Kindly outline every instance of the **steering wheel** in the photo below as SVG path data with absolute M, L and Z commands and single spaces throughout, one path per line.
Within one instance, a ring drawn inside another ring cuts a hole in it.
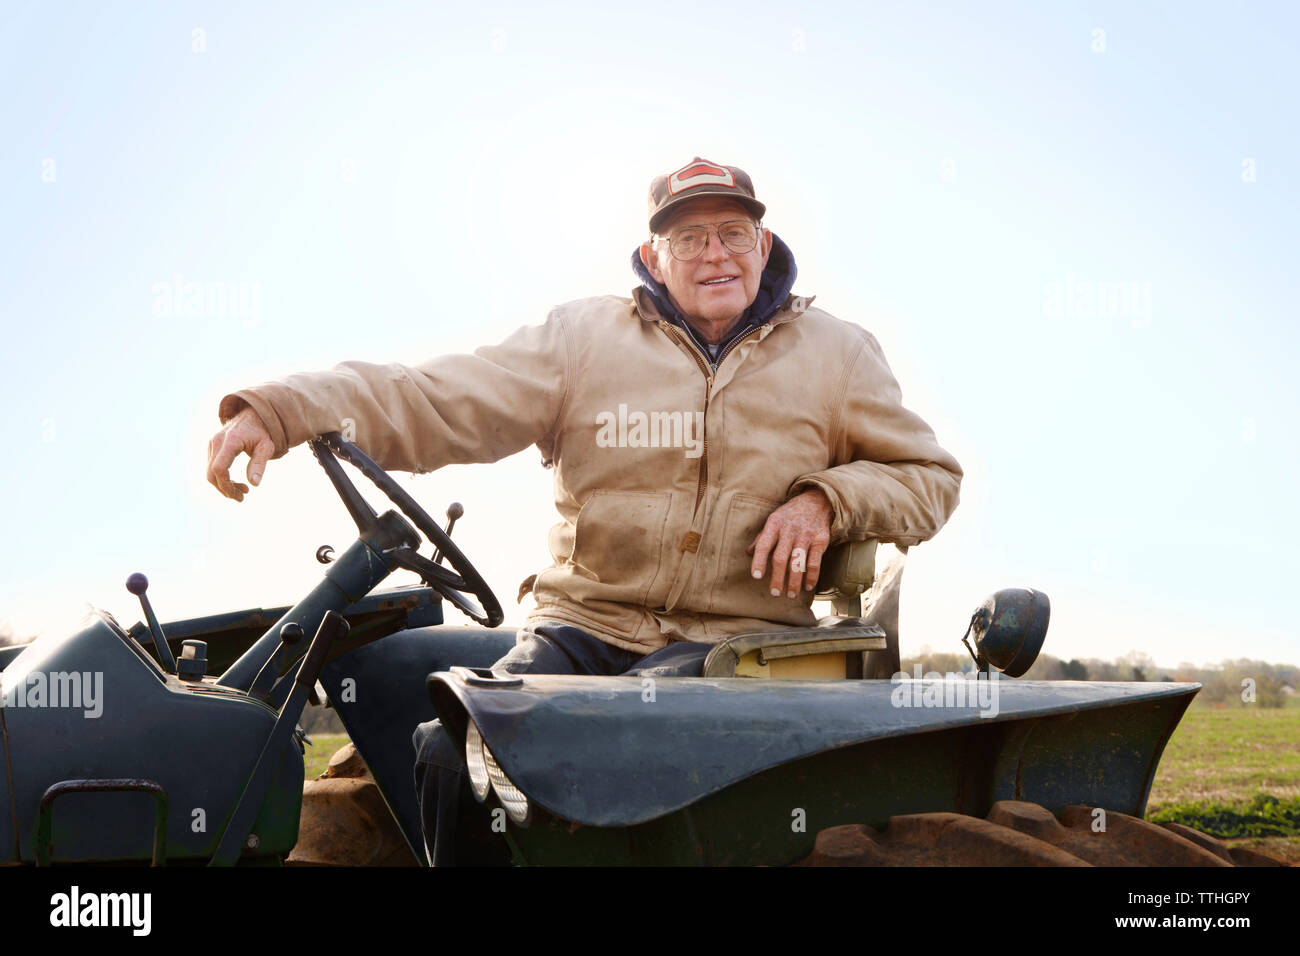
M 395 565 L 415 572 L 429 586 L 435 589 L 476 622 L 488 627 L 496 627 L 505 619 L 499 602 L 480 574 L 449 537 L 412 497 L 393 480 L 385 470 L 337 432 L 328 432 L 310 441 L 312 450 L 363 536 L 378 523 L 379 518 L 347 476 L 335 456 L 349 462 L 374 483 L 390 500 L 435 546 L 435 560 L 430 560 L 419 555 L 415 548 L 401 547 L 384 551 L 384 556 Z M 450 570 L 437 563 L 444 556 L 451 566 Z M 477 605 L 466 594 L 478 599 Z

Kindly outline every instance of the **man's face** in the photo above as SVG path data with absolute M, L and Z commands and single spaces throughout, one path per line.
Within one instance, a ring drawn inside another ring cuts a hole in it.
M 669 242 L 663 239 L 641 245 L 641 258 L 651 275 L 666 287 L 672 299 L 684 316 L 707 327 L 723 329 L 739 317 L 754 301 L 770 253 L 772 238 L 769 230 L 764 229 L 757 245 L 750 252 L 739 255 L 732 252 L 722 243 L 715 229 L 710 229 L 706 250 L 691 261 L 679 261 L 669 252 Z M 740 204 L 728 199 L 708 197 L 684 203 L 660 229 L 658 235 L 671 237 L 680 229 L 691 226 L 712 225 L 735 219 L 753 220 L 753 216 Z M 727 281 L 709 283 L 721 277 L 727 277 Z

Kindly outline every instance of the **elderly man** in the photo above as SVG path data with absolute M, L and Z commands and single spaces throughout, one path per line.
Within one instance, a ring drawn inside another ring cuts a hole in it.
M 707 650 L 721 638 L 745 631 L 816 622 L 810 607 L 823 553 L 831 543 L 868 537 L 910 545 L 933 537 L 956 507 L 962 470 L 922 420 L 902 406 L 899 388 L 873 335 L 790 294 L 797 273 L 790 249 L 760 222 L 766 211 L 745 171 L 698 158 L 650 183 L 649 238 L 631 256 L 640 284 L 630 298 L 604 296 L 558 305 L 542 325 L 522 328 L 500 345 L 413 366 L 344 363 L 331 372 L 300 375 L 223 397 L 219 413 L 225 426 L 210 442 L 208 478 L 223 493 L 240 501 L 248 486 L 232 483 L 227 471 L 240 451 L 249 454 L 248 481 L 258 484 L 267 461 L 351 418 L 359 445 L 384 467 L 422 472 L 452 463 L 496 461 L 535 443 L 555 473 L 555 503 L 562 519 L 549 536 L 554 563 L 526 582 L 538 604 L 499 668 L 516 673 L 698 674 Z M 431 860 L 448 860 L 446 833 L 457 810 L 459 759 L 435 721 L 416 732 L 417 770 Z

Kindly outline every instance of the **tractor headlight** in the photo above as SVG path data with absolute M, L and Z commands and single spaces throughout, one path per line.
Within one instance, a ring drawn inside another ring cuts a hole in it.
M 1050 601 L 1045 593 L 1029 588 L 1009 588 L 1000 590 L 986 600 L 972 615 L 966 636 L 962 639 L 980 669 L 994 668 L 1010 677 L 1020 677 L 1032 666 L 1042 648 L 1050 620 Z M 975 648 L 971 648 L 968 638 L 974 638 Z
M 492 787 L 510 819 L 519 826 L 527 825 L 530 809 L 527 798 L 506 776 L 489 750 L 484 746 L 483 751 Z
M 479 802 L 485 801 L 490 787 L 494 791 L 510 819 L 519 826 L 526 826 L 530 818 L 530 805 L 524 794 L 511 782 L 492 755 L 476 725 L 470 720 L 467 728 L 465 752 L 467 769 L 473 793 Z
M 481 735 L 473 721 L 469 721 L 468 726 L 465 751 L 467 768 L 473 793 L 479 802 L 483 802 L 486 798 L 489 790 L 490 780 L 487 760 L 490 759 Z

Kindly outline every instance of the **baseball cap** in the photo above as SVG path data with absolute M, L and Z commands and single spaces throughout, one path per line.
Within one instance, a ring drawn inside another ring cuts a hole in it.
M 758 219 L 764 217 L 766 206 L 755 198 L 753 184 L 748 174 L 738 167 L 722 165 L 696 156 L 691 161 L 673 172 L 655 177 L 650 184 L 648 201 L 650 230 L 655 233 L 674 209 L 686 201 L 707 196 L 714 196 L 736 200 Z

